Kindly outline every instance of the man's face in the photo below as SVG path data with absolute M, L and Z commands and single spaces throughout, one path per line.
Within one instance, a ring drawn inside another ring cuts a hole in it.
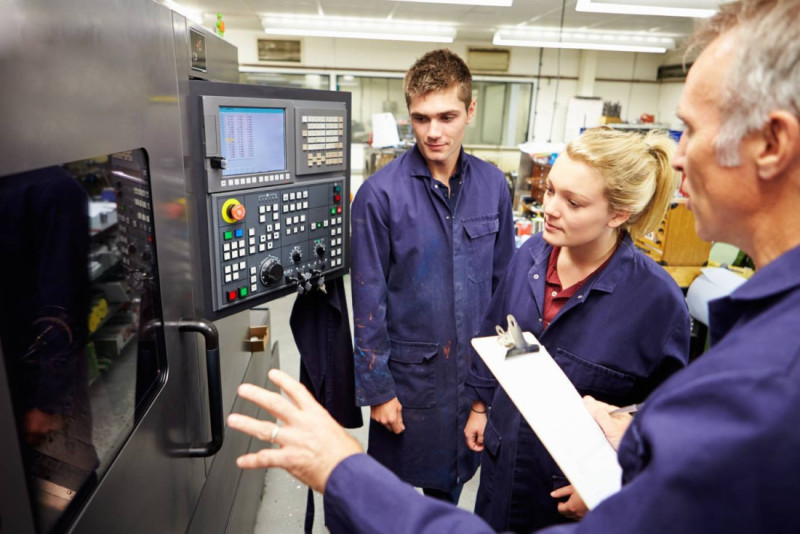
M 739 145 L 743 156 L 741 164 L 735 167 L 723 167 L 716 160 L 715 140 L 719 132 L 722 118 L 718 107 L 722 96 L 721 83 L 732 64 L 735 42 L 730 34 L 725 34 L 714 41 L 702 52 L 690 70 L 678 107 L 678 116 L 686 125 L 673 161 L 674 168 L 684 174 L 682 189 L 689 197 L 689 206 L 695 217 L 695 229 L 700 238 L 708 241 L 717 240 L 736 244 L 742 219 L 757 201 L 755 188 L 757 180 L 749 179 L 757 176 L 752 161 L 746 157 L 748 142 L 747 138 Z
M 473 100 L 467 110 L 458 96 L 458 87 L 454 86 L 448 89 L 429 93 L 421 96 L 413 97 L 409 105 L 409 113 L 418 147 L 429 166 L 437 166 L 447 167 L 455 165 L 461 148 L 467 124 L 472 120 L 475 112 L 475 104 Z

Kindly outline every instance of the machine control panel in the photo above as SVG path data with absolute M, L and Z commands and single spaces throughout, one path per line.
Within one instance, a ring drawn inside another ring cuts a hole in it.
M 266 188 L 250 190 L 235 195 L 223 194 L 215 196 L 214 201 L 217 207 L 215 225 L 217 230 L 214 249 L 215 281 L 218 301 L 222 306 L 248 299 L 252 299 L 280 289 L 292 288 L 302 292 L 317 288 L 324 284 L 324 276 L 344 267 L 346 235 L 343 200 L 344 178 L 333 181 L 301 185 L 273 190 Z
M 203 292 L 211 297 L 203 302 L 210 316 L 226 315 L 292 292 L 326 291 L 326 282 L 345 274 L 349 268 L 349 97 L 336 92 L 192 82 L 200 99 L 201 115 L 199 138 L 203 145 L 202 160 L 196 166 L 203 171 L 201 182 L 205 190 L 205 202 L 201 207 L 209 221 L 203 278 L 210 286 Z

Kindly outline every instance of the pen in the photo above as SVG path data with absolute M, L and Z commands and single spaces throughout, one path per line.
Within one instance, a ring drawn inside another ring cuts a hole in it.
M 638 403 L 615 409 L 609 412 L 611 415 L 616 414 L 621 414 L 626 413 L 631 414 L 635 413 L 640 410 L 644 403 Z

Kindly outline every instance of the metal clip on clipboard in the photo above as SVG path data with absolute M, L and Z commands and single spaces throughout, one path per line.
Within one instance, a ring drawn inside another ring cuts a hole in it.
M 528 344 L 525 340 L 522 331 L 513 315 L 507 315 L 508 329 L 506 332 L 500 325 L 495 326 L 498 334 L 498 342 L 508 349 L 505 357 L 508 358 L 510 357 L 539 351 L 539 344 Z

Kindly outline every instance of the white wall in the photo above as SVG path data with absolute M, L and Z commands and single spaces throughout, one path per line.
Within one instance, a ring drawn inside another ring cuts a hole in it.
M 604 100 L 619 101 L 622 105 L 622 119 L 631 121 L 646 113 L 655 115 L 656 121 L 675 127 L 679 124 L 674 117 L 682 83 L 658 83 L 657 70 L 662 63 L 676 63 L 675 55 L 635 53 L 597 52 L 593 93 Z M 372 70 L 402 73 L 422 54 L 441 45 L 433 43 L 423 43 L 304 37 L 302 41 L 302 63 L 296 66 L 311 69 Z M 533 138 L 539 141 L 563 141 L 566 110 L 569 99 L 577 94 L 581 51 L 571 50 L 544 49 L 542 54 L 541 81 L 537 98 L 535 90 L 533 97 L 536 102 Z M 239 48 L 239 64 L 285 67 L 282 63 L 258 62 L 256 40 L 267 37 L 259 31 L 227 30 L 224 38 Z M 513 47 L 509 71 L 506 75 L 533 78 L 538 74 L 540 49 Z M 465 58 L 469 45 L 486 46 L 464 41 L 458 41 L 446 46 Z M 560 80 L 550 78 L 560 76 Z

